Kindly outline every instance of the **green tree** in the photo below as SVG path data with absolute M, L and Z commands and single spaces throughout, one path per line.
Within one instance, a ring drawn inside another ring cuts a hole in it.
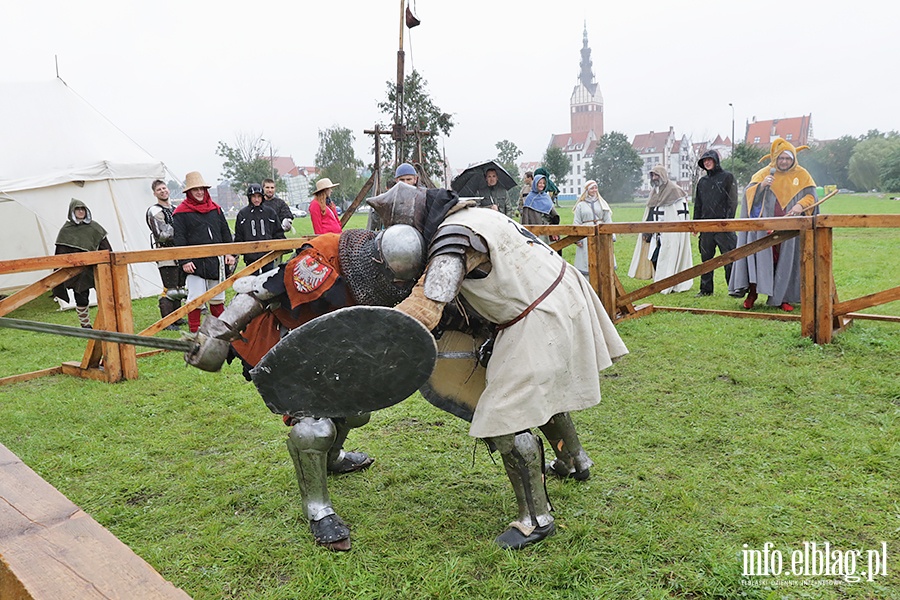
M 820 185 L 826 185 L 833 184 L 840 188 L 849 188 L 853 187 L 848 175 L 849 162 L 855 147 L 859 140 L 851 136 L 843 136 L 838 139 L 825 142 L 817 142 L 810 145 L 810 149 L 802 153 L 800 160 L 800 164 L 809 171 L 815 181 Z
M 496 160 L 515 180 L 519 180 L 519 171 L 517 163 L 518 158 L 523 154 L 514 143 L 504 139 L 495 144 L 498 154 Z
M 332 182 L 341 184 L 332 191 L 332 198 L 337 202 L 353 201 L 363 183 L 359 175 L 359 171 L 364 165 L 363 161 L 356 157 L 353 145 L 355 138 L 350 129 L 336 125 L 327 129 L 318 131 L 319 144 L 314 163 L 319 170 L 317 180 L 324 177 L 330 178 Z
M 894 151 L 900 144 L 900 136 L 894 131 L 884 134 L 872 129 L 855 147 L 851 156 L 848 169 L 850 180 L 855 184 L 856 189 L 864 191 L 873 190 L 884 190 L 882 175 L 891 170 L 890 159 Z
M 734 154 L 726 160 L 727 168 L 724 164 L 723 167 L 732 172 L 737 182 L 739 188 L 748 184 L 752 175 L 764 166 L 757 161 L 766 154 L 768 150 L 744 143 L 735 145 Z
M 170 198 L 175 198 L 183 196 L 183 188 L 181 183 L 173 179 L 169 179 L 167 183 L 167 187 L 170 192 Z
M 571 160 L 559 147 L 551 146 L 546 150 L 542 160 L 542 166 L 550 173 L 552 181 L 560 188 L 566 181 L 566 177 L 570 173 L 572 166 Z
M 881 183 L 883 191 L 890 192 L 900 192 L 900 146 L 896 146 L 887 154 L 881 177 Z
M 443 159 L 439 143 L 440 135 L 449 136 L 451 130 L 455 124 L 451 114 L 445 112 L 434 103 L 427 90 L 427 82 L 418 71 L 414 70 L 404 78 L 403 105 L 403 125 L 407 133 L 403 146 L 401 162 L 419 162 L 430 175 L 435 176 L 443 172 Z M 386 100 L 378 103 L 377 107 L 382 113 L 393 117 L 396 103 L 396 84 L 388 80 Z M 382 147 L 382 167 L 388 179 L 393 177 L 393 171 L 390 167 L 390 159 L 394 154 L 394 140 L 384 137 Z M 431 135 L 411 133 L 411 130 L 428 131 Z M 421 147 L 421 157 L 417 151 Z
M 600 139 L 586 171 L 587 177 L 596 181 L 598 185 L 598 190 L 603 198 L 610 202 L 625 202 L 633 199 L 634 191 L 640 184 L 643 161 L 631 144 L 625 134 L 618 132 L 611 132 L 603 135 Z
M 237 134 L 235 146 L 231 146 L 222 141 L 218 142 L 216 154 L 224 159 L 222 175 L 224 179 L 231 182 L 232 189 L 239 194 L 245 193 L 248 185 L 252 183 L 260 183 L 266 178 L 274 178 L 276 182 L 276 189 L 282 192 L 286 191 L 286 186 L 270 162 L 270 156 L 275 154 L 266 141 L 259 135 L 247 134 Z

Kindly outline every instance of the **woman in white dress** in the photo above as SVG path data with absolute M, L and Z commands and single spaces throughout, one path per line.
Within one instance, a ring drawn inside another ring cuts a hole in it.
M 584 190 L 573 208 L 574 214 L 573 225 L 594 225 L 612 222 L 612 211 L 607 202 L 600 196 L 597 183 L 590 179 L 585 185 Z M 588 276 L 589 264 L 587 249 L 588 244 L 586 238 L 576 242 L 576 249 L 574 265 L 583 275 Z M 615 235 L 612 240 L 615 241 Z

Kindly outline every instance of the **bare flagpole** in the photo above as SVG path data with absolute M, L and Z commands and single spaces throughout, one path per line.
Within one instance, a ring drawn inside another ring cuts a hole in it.
M 405 13 L 405 4 L 406 0 L 400 0 L 399 45 L 397 56 L 397 79 L 395 95 L 395 115 L 392 136 L 395 142 L 395 167 L 402 162 L 405 133 L 403 122 L 404 69 L 405 70 L 404 64 L 405 54 L 403 49 L 404 39 Z

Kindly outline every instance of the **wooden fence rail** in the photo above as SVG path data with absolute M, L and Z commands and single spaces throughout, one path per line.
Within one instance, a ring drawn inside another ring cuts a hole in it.
M 900 286 L 844 301 L 838 301 L 833 274 L 833 228 L 900 228 L 900 215 L 818 215 L 809 217 L 795 217 L 664 222 L 615 223 L 592 226 L 527 226 L 535 234 L 559 236 L 559 240 L 551 244 L 557 251 L 583 239 L 587 240 L 590 282 L 613 321 L 642 316 L 659 309 L 760 319 L 800 321 L 801 335 L 820 343 L 830 343 L 835 333 L 848 325 L 854 317 L 900 323 L 900 317 L 864 314 L 855 312 L 900 299 Z M 243 268 L 212 289 L 141 331 L 139 335 L 151 336 L 201 305 L 218 292 L 228 288 L 236 278 L 249 274 L 280 255 L 297 249 L 309 238 L 292 238 L 284 240 L 209 245 L 124 252 L 103 251 L 0 261 L 0 274 L 53 270 L 49 275 L 0 301 L 0 318 L 22 306 L 85 268 L 94 268 L 98 307 L 94 328 L 134 334 L 134 328 L 128 270 L 131 264 L 182 258 L 267 252 L 261 259 Z M 639 305 L 634 303 L 673 285 L 719 268 L 734 261 L 799 235 L 801 250 L 801 315 Z M 613 234 L 684 232 L 769 231 L 766 237 L 662 280 L 626 293 L 614 269 Z M 59 372 L 111 382 L 138 378 L 137 355 L 134 345 L 88 341 L 83 360 L 30 373 L 0 378 L 1 385 Z

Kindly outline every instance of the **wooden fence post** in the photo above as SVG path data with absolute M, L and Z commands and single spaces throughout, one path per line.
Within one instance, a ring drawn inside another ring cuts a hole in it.
M 95 323 L 99 329 L 110 331 L 117 331 L 116 309 L 114 295 L 114 284 L 109 263 L 100 263 L 95 266 L 96 282 L 95 288 L 97 293 L 98 309 L 98 317 Z M 111 383 L 120 382 L 122 378 L 121 349 L 125 347 L 111 342 L 101 342 L 103 353 L 103 368 L 106 373 L 106 380 Z
M 816 277 L 815 228 L 808 230 L 801 230 L 800 235 L 800 260 L 801 326 L 801 336 L 816 340 Z
M 112 254 L 112 272 L 113 292 L 117 330 L 122 333 L 134 334 L 134 326 L 130 286 L 128 275 L 128 264 L 120 261 L 118 255 Z M 127 344 L 119 345 L 121 362 L 122 376 L 125 380 L 138 380 L 138 366 L 135 346 Z
M 612 234 L 598 234 L 595 227 L 594 234 L 585 238 L 588 246 L 590 284 L 596 290 L 603 305 L 611 319 L 615 320 L 618 312 L 614 269 L 614 258 Z
M 812 229 L 814 237 L 815 257 L 815 340 L 817 344 L 826 344 L 832 342 L 833 324 L 834 316 L 832 291 L 834 287 L 833 274 L 833 231 L 831 227 L 817 227 Z

